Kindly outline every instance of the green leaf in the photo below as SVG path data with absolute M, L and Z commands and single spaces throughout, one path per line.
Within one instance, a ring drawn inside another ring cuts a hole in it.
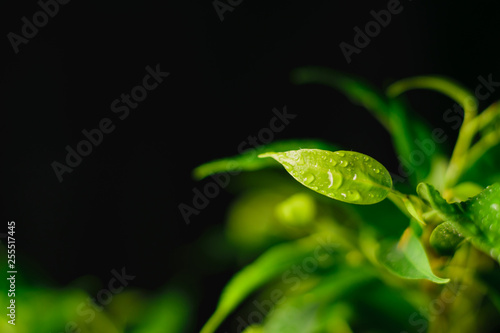
M 462 205 L 466 215 L 468 217 L 493 241 L 500 239 L 500 183 L 496 183 L 490 186 L 489 186 L 476 196 L 465 202 Z
M 271 152 L 260 155 L 259 157 L 271 157 L 283 165 L 288 172 L 298 181 L 305 186 L 321 194 L 340 201 L 357 204 L 372 204 L 382 201 L 392 189 L 392 179 L 384 166 L 371 157 L 360 153 L 349 151 L 338 151 L 334 152 L 317 149 L 301 149 L 281 153 Z
M 409 113 L 409 108 L 401 99 L 389 98 L 370 84 L 361 79 L 338 72 L 328 68 L 316 67 L 306 67 L 295 69 L 292 73 L 292 81 L 297 84 L 309 84 L 314 83 L 327 85 L 341 92 L 348 97 L 351 101 L 364 107 L 391 133 L 393 145 L 401 162 L 408 170 L 408 174 L 400 176 L 404 179 L 408 178 L 415 186 L 417 181 L 425 178 L 431 169 L 431 155 L 439 154 L 441 150 L 434 142 L 433 137 L 428 125 L 417 115 Z M 416 152 L 421 152 L 427 156 L 418 167 L 411 165 L 412 155 Z
M 317 314 L 318 310 L 318 305 L 314 303 L 310 302 L 298 305 L 296 304 L 289 304 L 288 302 L 278 307 L 269 314 L 264 326 L 264 332 L 278 332 L 301 333 L 311 333 L 318 332 Z
M 457 221 L 461 219 L 463 215 L 463 212 L 458 204 L 455 203 L 449 204 L 432 185 L 425 183 L 420 183 L 417 187 L 417 193 L 421 199 L 437 212 L 441 219 L 444 220 Z
M 448 203 L 432 185 L 425 183 L 420 183 L 417 187 L 417 193 L 423 200 L 426 203 L 437 212 L 438 216 L 444 221 L 448 222 L 447 229 L 454 229 L 453 233 L 463 236 L 472 242 L 477 247 L 484 248 L 484 246 L 480 240 L 483 238 L 480 231 L 474 223 L 465 216 L 463 209 L 459 203 Z
M 271 161 L 257 158 L 259 154 L 269 151 L 278 151 L 278 152 L 296 149 L 305 148 L 332 149 L 337 149 L 335 145 L 319 140 L 309 140 L 288 140 L 278 141 L 265 145 L 260 146 L 254 149 L 247 149 L 242 154 L 231 157 L 219 159 L 200 165 L 193 170 L 193 177 L 198 180 L 202 179 L 213 174 L 226 172 L 235 173 L 243 171 L 250 171 L 259 170 L 268 167 L 273 167 L 277 165 Z
M 477 248 L 489 255 L 496 260 L 500 262 L 500 184 L 496 183 L 488 187 L 476 196 L 467 201 L 459 203 L 447 203 L 432 185 L 421 183 L 417 188 L 417 192 L 421 198 L 437 211 L 441 218 L 450 222 L 450 227 L 454 228 L 456 233 L 461 234 Z
M 489 249 L 489 254 L 498 261 L 500 262 L 500 183 L 495 183 L 482 191 L 481 193 L 462 204 L 466 216 L 478 227 L 480 231 L 477 236 L 484 237 L 481 241 L 488 244 L 492 247 Z
M 216 309 L 214 313 L 202 329 L 200 333 L 210 333 L 214 332 L 220 324 L 248 295 L 298 262 L 311 255 L 318 246 L 317 234 L 312 236 L 293 242 L 278 245 L 271 248 L 257 259 L 254 263 L 250 264 L 234 276 L 224 289 Z
M 410 195 L 407 197 L 402 197 L 403 202 L 409 214 L 418 222 L 422 225 L 422 226 L 426 224 L 423 218 L 422 214 L 421 205 L 417 197 L 413 196 L 414 195 Z
M 326 326 L 330 320 L 346 319 L 347 313 L 331 313 L 331 305 L 338 304 L 357 289 L 375 279 L 375 275 L 373 271 L 364 267 L 353 268 L 340 266 L 339 270 L 330 275 L 323 276 L 315 285 L 303 293 L 288 295 L 285 296 L 268 315 L 264 323 L 264 332 L 270 332 L 311 333 L 318 332 L 329 331 Z M 341 314 L 345 315 L 334 318 L 333 317 Z M 337 311 L 342 309 L 338 306 Z
M 431 234 L 429 241 L 432 247 L 439 253 L 445 255 L 452 255 L 455 251 L 458 246 L 464 239 L 464 235 L 461 234 L 454 225 L 453 222 L 445 221 L 436 227 Z
M 444 279 L 436 276 L 432 271 L 424 249 L 418 237 L 416 237 L 411 229 L 407 229 L 398 243 L 394 244 L 388 243 L 382 243 L 377 255 L 379 262 L 391 272 L 397 276 L 409 279 L 426 279 L 436 283 L 441 284 L 449 282 L 449 279 Z

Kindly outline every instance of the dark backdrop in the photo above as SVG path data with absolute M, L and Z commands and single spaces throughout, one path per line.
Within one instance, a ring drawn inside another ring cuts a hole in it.
M 179 271 L 188 272 L 194 281 L 204 280 L 199 291 L 211 308 L 230 271 L 211 275 L 209 266 L 201 274 L 192 259 L 199 255 L 194 244 L 209 228 L 222 225 L 226 207 L 233 196 L 224 192 L 186 226 L 178 210 L 179 203 L 191 204 L 193 187 L 205 184 L 193 182 L 189 173 L 197 165 L 211 159 L 236 154 L 239 143 L 268 125 L 273 109 L 286 106 L 288 111 L 299 116 L 274 139 L 318 137 L 373 156 L 394 171 L 397 166 L 388 135 L 364 110 L 329 88 L 318 86 L 296 87 L 289 82 L 289 72 L 297 66 L 321 65 L 364 77 L 381 87 L 395 79 L 429 73 L 451 76 L 473 90 L 480 75 L 500 78 L 500 63 L 498 59 L 498 1 L 446 1 L 402 0 L 402 13 L 393 16 L 390 23 L 348 64 L 339 47 L 342 41 L 352 44 L 356 26 L 363 28 L 372 18 L 369 11 L 386 9 L 389 1 L 243 1 L 220 19 L 211 1 L 72 1 L 59 7 L 59 12 L 15 53 L 7 36 L 10 32 L 21 34 L 24 16 L 31 20 L 40 7 L 35 0 L 0 4 L 3 64 L 1 68 L 2 196 L 2 224 L 14 219 L 17 223 L 17 249 L 21 262 L 39 272 L 30 279 L 63 287 L 83 275 L 94 275 L 105 282 L 112 268 L 126 267 L 135 276 L 134 287 L 153 290 L 165 284 Z M 55 160 L 64 163 L 66 144 L 74 148 L 84 137 L 81 131 L 95 129 L 102 118 L 110 118 L 116 128 L 70 173 L 65 173 L 60 183 L 51 165 Z M 121 121 L 111 108 L 112 102 L 142 82 L 147 66 L 154 67 L 171 74 Z M 433 126 L 448 127 L 441 115 L 453 102 L 431 93 L 415 94 L 409 95 L 412 104 Z

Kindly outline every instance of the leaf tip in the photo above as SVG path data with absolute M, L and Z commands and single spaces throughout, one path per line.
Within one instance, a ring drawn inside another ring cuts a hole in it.
M 438 284 L 445 284 L 449 282 L 451 280 L 448 278 L 441 278 L 437 277 L 430 281 L 437 283 Z
M 270 157 L 275 158 L 276 153 L 274 152 L 267 152 L 265 153 L 260 154 L 259 153 L 258 158 L 265 158 Z
M 194 180 L 198 181 L 201 180 L 207 176 L 203 170 L 202 166 L 199 166 L 195 168 L 191 171 L 191 176 Z

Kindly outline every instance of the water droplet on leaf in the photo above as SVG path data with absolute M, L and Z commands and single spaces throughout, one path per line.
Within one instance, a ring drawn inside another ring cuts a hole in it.
M 392 180 L 387 170 L 380 163 L 366 155 L 350 151 L 333 152 L 315 149 L 303 149 L 299 150 L 269 154 L 262 157 L 273 157 L 279 162 L 285 165 L 286 170 L 298 181 L 309 188 L 320 193 L 337 200 L 359 204 L 372 204 L 382 201 L 387 195 L 392 185 Z M 373 170 L 378 169 L 378 174 Z
M 343 179 L 342 175 L 336 172 L 329 170 L 328 173 L 329 184 L 328 188 L 337 189 L 342 185 Z
M 314 181 L 315 177 L 313 174 L 308 173 L 304 175 L 304 184 L 308 185 L 312 183 Z
M 354 201 L 358 201 L 361 197 L 360 193 L 358 191 L 354 190 L 350 191 L 348 191 L 347 195 L 348 199 Z

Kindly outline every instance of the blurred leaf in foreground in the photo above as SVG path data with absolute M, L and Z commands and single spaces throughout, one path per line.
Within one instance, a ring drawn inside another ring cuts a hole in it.
M 294 264 L 309 256 L 319 247 L 318 238 L 321 235 L 313 235 L 293 242 L 277 245 L 271 248 L 263 254 L 254 262 L 247 266 L 234 276 L 226 286 L 223 291 L 215 312 L 201 330 L 201 333 L 210 333 L 214 332 L 224 319 L 251 293 L 261 287 L 279 274 L 290 268 Z
M 438 277 L 432 272 L 426 253 L 419 239 L 414 234 L 414 233 L 410 227 L 405 232 L 398 243 L 382 243 L 378 253 L 378 258 L 381 264 L 385 266 L 391 272 L 398 276 L 409 279 L 426 279 L 440 284 L 449 282 L 449 279 L 445 279 Z

